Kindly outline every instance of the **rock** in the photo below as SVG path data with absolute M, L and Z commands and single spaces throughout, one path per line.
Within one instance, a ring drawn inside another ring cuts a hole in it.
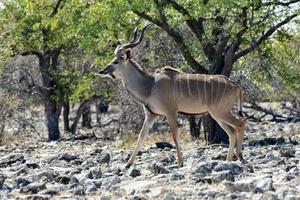
M 92 180 L 96 187 L 99 188 L 101 187 L 102 183 L 102 179 L 94 179 Z
M 256 192 L 265 191 L 267 190 L 270 191 L 274 189 L 273 186 L 273 181 L 271 176 L 267 176 L 260 178 L 255 181 L 256 183 L 256 190 L 255 190 Z
M 211 159 L 214 160 L 226 160 L 226 153 L 221 153 L 223 152 L 219 153 L 221 152 L 216 152 L 215 154 L 211 156 Z
M 184 174 L 180 174 L 175 172 L 176 173 L 172 173 L 170 179 L 171 180 L 181 180 L 185 178 Z
M 42 190 L 38 193 L 40 194 L 43 195 L 51 195 L 52 196 L 57 194 L 60 192 L 56 189 L 57 190 L 53 189 L 44 189 L 46 190 Z
M 166 174 L 170 173 L 170 170 L 166 169 L 162 164 L 158 163 L 153 163 L 150 170 L 155 174 L 157 175 L 158 174 Z
M 101 195 L 100 200 L 111 200 L 111 198 L 107 196 L 102 196 Z
M 102 186 L 109 188 L 110 188 L 115 185 L 121 182 L 120 178 L 117 176 L 116 175 L 106 178 L 105 177 L 102 181 Z
M 288 182 L 296 178 L 295 176 L 291 175 L 286 175 L 282 180 L 286 182 Z
M 29 195 L 28 194 L 27 199 L 36 200 L 46 200 L 50 199 L 51 196 L 46 194 L 36 194 L 34 195 Z
M 118 167 L 112 167 L 112 173 L 115 175 L 121 176 L 125 175 L 125 172 L 123 171 Z
M 246 164 L 244 169 L 246 170 L 243 170 L 250 173 L 254 173 L 254 168 L 252 164 L 250 163 L 251 164 Z
M 26 161 L 26 166 L 29 168 L 35 169 L 40 167 L 39 166 L 37 163 L 33 162 L 29 162 L 27 163 Z
M 211 165 L 207 163 L 202 162 L 202 163 L 197 164 L 197 165 L 193 171 L 193 173 L 195 173 L 199 174 L 199 173 L 204 175 L 204 176 L 212 173 Z
M 18 177 L 15 182 L 16 182 L 17 187 L 20 188 L 28 185 L 33 182 L 32 178 L 26 177 Z
M 79 158 L 77 157 L 79 156 L 69 154 L 67 153 L 63 154 L 60 158 L 60 160 L 64 160 L 68 162 L 72 161 Z
M 300 198 L 299 196 L 288 194 L 290 195 L 286 195 L 284 199 L 287 200 L 299 200 Z
M 0 174 L 0 186 L 3 185 L 7 177 L 3 174 Z
M 80 174 L 82 171 L 82 169 L 80 168 L 72 168 L 67 174 L 67 175 L 72 176 L 76 174 Z
M 21 154 L 11 154 L 2 158 L 1 159 L 0 164 L 0 168 L 8 167 L 17 162 L 21 163 L 25 163 L 25 160 L 23 155 Z
M 101 154 L 100 159 L 99 163 L 100 162 L 102 164 L 109 164 L 111 159 L 111 157 L 109 153 L 104 153 L 106 154 Z
M 56 177 L 55 181 L 59 183 L 65 184 L 65 185 L 70 183 L 71 178 L 69 176 L 65 176 L 64 175 Z
M 155 143 L 157 148 L 161 149 L 168 148 L 172 149 L 173 147 L 170 143 L 166 142 L 158 142 L 156 143 Z
M 45 183 L 32 183 L 26 186 L 21 188 L 20 192 L 25 193 L 29 193 L 29 192 L 33 194 L 35 194 L 42 190 L 46 189 Z
M 242 173 L 243 172 L 243 168 L 239 165 L 238 164 L 233 162 L 229 162 L 225 161 L 226 162 L 219 162 L 215 167 L 214 165 L 213 170 L 217 172 L 222 171 L 228 170 L 232 172 L 234 176 L 235 175 L 238 175 Z
M 234 180 L 234 176 L 233 174 L 230 170 L 227 170 L 223 171 L 217 172 L 213 174 L 213 178 L 214 182 L 219 183 L 225 180 L 227 181 L 234 182 L 235 178 Z
M 97 188 L 93 181 L 91 179 L 87 179 L 85 182 L 85 192 L 86 194 L 93 193 L 97 191 Z
M 0 195 L 3 199 L 7 199 L 9 198 L 4 198 L 4 196 L 3 195 L 9 192 L 14 189 L 15 189 L 15 185 L 13 184 L 2 184 L 4 185 L 0 185 Z
M 228 181 L 223 181 L 223 184 L 227 190 L 233 193 L 234 192 L 253 192 L 255 189 L 255 184 L 250 182 L 251 183 L 247 182 L 240 182 L 236 183 Z
M 50 182 L 54 180 L 54 176 L 57 176 L 55 175 L 51 172 L 47 171 L 44 171 L 42 172 L 37 175 L 39 179 L 42 179 L 47 182 Z
M 265 191 L 269 191 L 273 190 L 273 181 L 271 176 L 263 176 L 261 177 L 256 177 L 253 179 L 246 179 L 235 182 L 235 183 L 227 181 L 223 181 L 223 184 L 226 188 L 228 190 L 231 192 L 247 192 L 262 193 Z
M 137 169 L 134 168 L 130 170 L 129 175 L 130 176 L 134 178 L 141 175 L 141 172 Z
M 84 187 L 80 185 L 79 185 L 73 189 L 74 196 L 75 195 L 84 195 L 85 193 Z
M 209 189 L 204 189 L 204 190 L 199 192 L 198 195 L 198 196 L 202 197 L 198 199 L 214 199 L 217 193 Z
M 79 184 L 79 180 L 75 177 L 74 176 L 70 178 L 69 184 Z
M 266 159 L 271 160 L 278 160 L 279 158 L 279 157 L 278 153 L 271 151 L 269 151 L 265 156 Z
M 162 158 L 161 159 L 160 157 L 159 162 L 165 165 L 170 165 L 175 163 L 176 159 L 174 155 L 172 154 L 166 157 Z
M 174 195 L 175 194 L 171 194 L 170 193 L 166 194 L 163 198 L 163 200 L 176 200 L 176 199 Z
M 82 162 L 81 166 L 85 169 L 89 169 L 97 165 L 98 164 L 96 160 L 91 160 L 94 158 L 89 158 L 91 159 L 87 159 Z
M 94 179 L 98 179 L 102 177 L 102 175 L 101 168 L 95 167 L 90 169 L 88 174 L 87 177 L 87 178 Z
M 281 156 L 283 157 L 287 157 L 290 158 L 295 157 L 295 153 L 296 151 L 292 149 L 283 149 L 279 151 Z
M 80 165 L 84 162 L 82 160 L 78 158 L 79 159 L 76 159 L 69 162 L 73 165 Z
M 212 184 L 213 183 L 213 179 L 212 176 L 206 176 L 202 177 L 204 176 L 200 174 L 197 174 L 194 178 L 193 176 L 193 181 L 194 179 L 196 183 L 201 182 L 199 183 L 203 183 Z
M 285 143 L 285 139 L 282 137 L 276 138 L 272 137 L 269 137 L 265 138 L 261 140 L 253 140 L 248 143 L 249 146 L 262 146 L 277 145 L 283 144 Z
M 103 150 L 100 148 L 96 148 L 92 150 L 91 150 L 89 154 L 91 155 L 89 156 L 96 156 L 101 154 Z

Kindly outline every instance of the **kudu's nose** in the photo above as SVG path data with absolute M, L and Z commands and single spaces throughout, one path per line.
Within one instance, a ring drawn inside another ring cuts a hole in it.
M 104 69 L 103 69 L 99 71 L 99 74 L 105 74 L 105 73 Z
M 99 74 L 108 74 L 109 72 L 110 65 L 109 65 L 103 69 L 99 71 Z

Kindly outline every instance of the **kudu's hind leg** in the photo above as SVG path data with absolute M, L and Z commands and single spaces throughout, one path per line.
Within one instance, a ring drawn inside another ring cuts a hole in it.
M 179 144 L 178 137 L 178 127 L 177 123 L 176 114 L 175 115 L 171 115 L 167 116 L 167 118 L 170 128 L 172 135 L 176 148 L 178 160 L 178 166 L 181 167 L 183 166 L 183 160 L 182 155 L 181 148 Z
M 236 154 L 239 160 L 242 161 L 243 161 L 243 158 L 241 153 L 242 149 L 243 135 L 244 135 L 245 127 L 245 123 L 246 122 L 242 121 L 242 127 L 239 127 L 237 133 L 237 141 Z
M 226 160 L 231 161 L 232 161 L 234 150 L 234 149 L 236 145 L 237 137 L 236 130 L 231 126 L 217 119 L 215 119 L 218 123 L 223 129 L 227 134 L 229 137 L 229 149 L 228 151 Z
M 212 115 L 215 119 L 226 132 L 228 135 L 230 140 L 229 149 L 227 157 L 228 162 L 229 161 L 231 161 L 233 156 L 233 152 L 236 144 L 237 144 L 237 153 L 238 159 L 242 158 L 240 156 L 242 143 L 242 139 L 243 135 L 241 133 L 244 125 L 243 121 L 240 120 L 236 118 L 229 112 L 230 113 L 223 114 L 225 113 L 218 114 L 214 114 Z
M 133 153 L 127 163 L 126 168 L 129 168 L 134 162 L 135 158 L 137 154 L 140 150 L 143 144 L 145 139 L 149 132 L 149 131 L 152 127 L 157 117 L 157 115 L 155 115 L 149 112 L 148 110 L 144 109 L 145 111 L 145 118 L 141 131 L 140 131 L 137 143 Z

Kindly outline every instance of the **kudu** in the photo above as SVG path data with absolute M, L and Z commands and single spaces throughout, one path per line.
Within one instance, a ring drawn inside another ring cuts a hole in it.
M 128 43 L 117 47 L 114 52 L 114 58 L 108 66 L 99 72 L 102 74 L 108 74 L 115 78 L 121 79 L 129 92 L 134 98 L 143 104 L 145 114 L 145 118 L 135 149 L 128 162 L 126 167 L 130 167 L 133 163 L 137 154 L 141 148 L 146 137 L 158 116 L 162 115 L 166 117 L 176 146 L 179 167 L 183 166 L 183 162 L 181 150 L 178 139 L 177 113 L 194 114 L 209 113 L 225 131 L 229 137 L 229 150 L 227 156 L 228 161 L 232 161 L 234 148 L 236 145 L 236 154 L 241 160 L 241 154 L 243 134 L 245 125 L 244 121 L 233 116 L 231 111 L 235 103 L 239 101 L 241 111 L 242 107 L 242 94 L 239 86 L 226 77 L 221 75 L 189 74 L 183 73 L 170 67 L 163 68 L 162 72 L 158 73 L 153 76 L 144 71 L 138 63 L 133 60 L 133 55 L 132 48 L 136 46 L 143 40 L 144 32 L 150 25 L 143 27 L 138 37 L 138 30 L 135 29 L 133 39 Z

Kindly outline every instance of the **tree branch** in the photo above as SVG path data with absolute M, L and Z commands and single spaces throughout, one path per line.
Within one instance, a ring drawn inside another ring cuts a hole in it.
M 42 53 L 41 53 L 37 51 L 26 51 L 19 54 L 19 55 L 23 56 L 34 55 L 38 57 L 38 58 L 42 57 Z
M 248 29 L 247 23 L 247 19 L 248 17 L 247 12 L 248 8 L 244 7 L 243 9 L 242 7 L 241 19 L 242 17 L 242 27 L 239 32 L 234 36 L 235 40 L 232 45 L 233 52 L 237 51 L 242 42 L 242 37 Z
M 63 1 L 64 0 L 57 0 L 56 4 L 55 4 L 51 14 L 50 13 L 50 17 L 52 17 L 56 15 L 60 6 Z
M 154 0 L 155 3 L 159 12 L 160 18 L 160 20 L 155 19 L 144 12 L 141 12 L 133 8 L 131 9 L 134 13 L 140 17 L 149 21 L 155 24 L 161 28 L 168 33 L 168 35 L 172 37 L 178 46 L 183 56 L 187 62 L 192 68 L 195 72 L 208 74 L 208 70 L 194 59 L 185 43 L 183 38 L 181 35 L 175 28 L 171 27 L 167 20 L 167 18 L 164 13 L 162 5 L 161 6 L 157 0 Z M 127 1 L 130 3 L 131 5 L 131 1 Z
M 203 19 L 204 18 L 199 18 L 199 20 L 194 19 L 186 9 L 181 5 L 176 2 L 177 1 L 171 0 L 166 0 L 167 3 L 171 4 L 172 7 L 184 16 L 185 16 L 188 18 L 185 20 L 190 29 L 192 30 L 200 41 L 201 43 L 202 37 L 203 32 L 204 34 Z
M 291 6 L 289 5 L 294 4 L 300 2 L 300 0 L 292 0 L 288 2 L 277 1 L 273 2 L 265 2 L 261 4 L 264 6 L 269 6 L 273 5 L 282 6 Z
M 282 21 L 277 24 L 269 29 L 254 42 L 248 47 L 238 52 L 234 55 L 233 61 L 235 61 L 247 54 L 253 51 L 254 50 L 261 44 L 266 40 L 278 29 L 289 22 L 294 18 L 298 16 L 299 15 L 295 14 L 290 16 L 289 16 Z

